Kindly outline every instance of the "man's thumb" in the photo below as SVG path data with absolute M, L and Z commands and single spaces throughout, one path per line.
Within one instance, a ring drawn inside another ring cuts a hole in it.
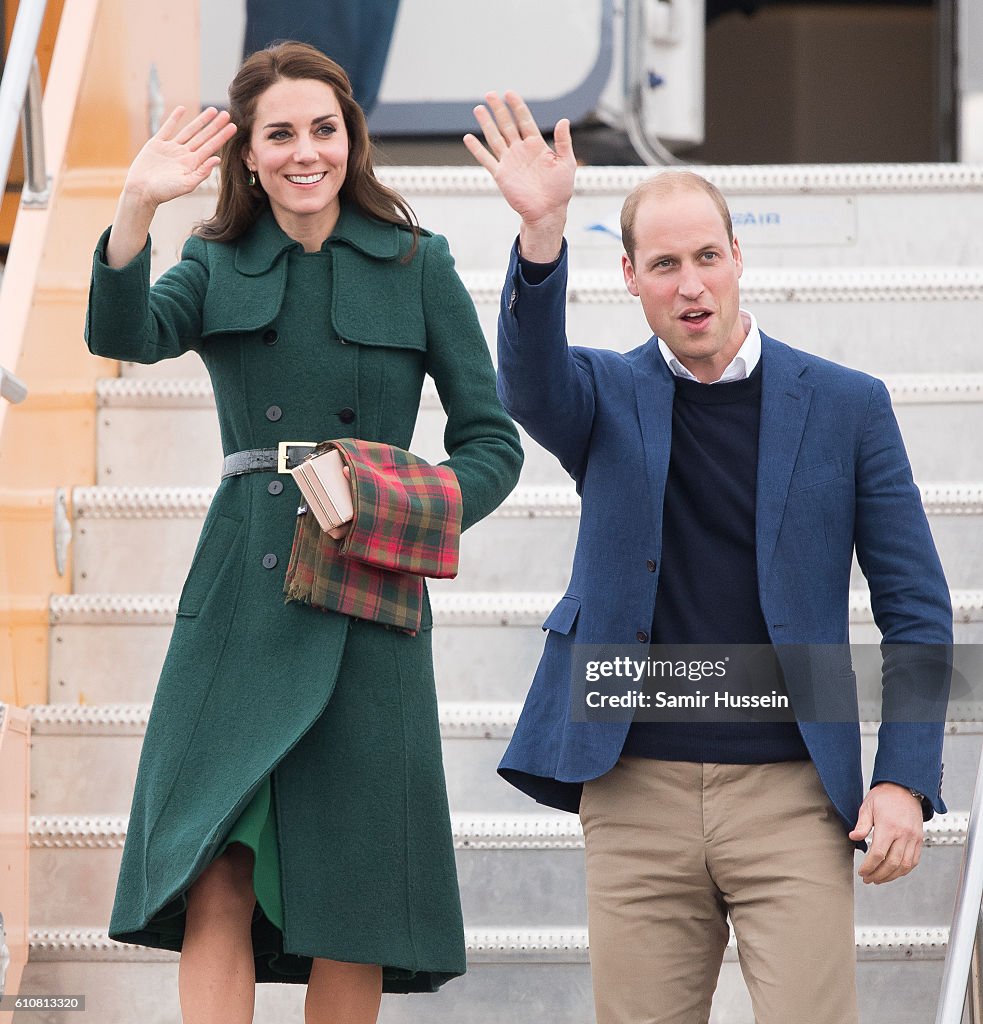
M 866 839 L 873 827 L 873 814 L 868 803 L 864 803 L 861 807 L 856 826 L 849 834 L 850 839 L 857 841 Z

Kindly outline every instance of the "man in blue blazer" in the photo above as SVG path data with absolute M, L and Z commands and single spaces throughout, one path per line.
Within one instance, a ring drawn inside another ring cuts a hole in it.
M 924 697 L 943 707 L 947 675 L 905 671 L 910 645 L 952 645 L 950 598 L 886 389 L 880 381 L 769 339 L 738 303 L 742 258 L 724 198 L 708 181 L 688 172 L 667 172 L 644 183 L 627 199 L 622 217 L 625 285 L 640 301 L 654 337 L 630 353 L 568 347 L 564 328 L 567 254 L 563 233 L 576 170 L 568 121 L 558 123 L 551 151 L 519 96 L 508 92 L 475 111 L 488 148 L 469 135 L 464 142 L 523 220 L 504 289 L 499 324 L 499 392 L 508 411 L 570 472 L 582 497 L 581 523 L 569 588 L 545 622 L 546 647 L 500 773 L 539 802 L 581 814 L 585 832 L 591 956 L 598 1024 L 706 1024 L 731 921 L 758 1024 L 847 1024 L 857 1020 L 853 918 L 853 852 L 871 838 L 858 874 L 872 884 L 906 875 L 919 862 L 923 819 L 946 809 L 941 799 L 942 721 L 906 721 L 896 710 Z M 641 651 L 651 644 L 761 644 L 776 657 L 760 684 L 787 688 L 797 720 L 734 723 L 585 720 L 571 709 L 571 660 L 574 644 L 633 645 Z M 858 721 L 814 711 L 828 696 L 855 708 L 855 680 L 848 661 L 801 653 L 843 651 L 848 641 L 849 585 L 854 550 L 870 586 L 873 615 L 884 639 L 884 715 L 870 789 L 864 797 Z

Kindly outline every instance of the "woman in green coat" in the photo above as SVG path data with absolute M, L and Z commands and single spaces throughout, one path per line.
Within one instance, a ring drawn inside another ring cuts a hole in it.
M 496 399 L 492 364 L 470 299 L 456 274 L 444 239 L 415 227 L 405 201 L 375 180 L 365 122 L 342 69 L 311 47 L 289 42 L 250 56 L 230 87 L 230 114 L 208 109 L 181 128 L 178 107 L 131 165 L 113 224 L 95 251 L 87 328 L 88 347 L 96 354 L 147 363 L 197 350 L 213 381 L 227 471 L 216 491 L 180 601 L 143 748 L 110 932 L 118 940 L 182 951 L 179 984 L 184 1022 L 250 1022 L 256 981 L 308 982 L 306 1022 L 374 1022 L 382 992 L 432 991 L 465 970 L 463 934 L 439 741 L 428 604 L 416 635 L 283 600 L 283 582 L 295 526 L 298 490 L 274 465 L 250 473 L 228 456 L 298 442 L 353 437 L 409 448 L 425 374 L 432 376 L 448 417 L 444 443 L 463 498 L 464 529 L 492 511 L 515 485 L 522 459 L 516 430 Z M 191 192 L 221 163 L 218 210 L 185 245 L 181 261 L 149 288 L 149 226 L 158 204 Z

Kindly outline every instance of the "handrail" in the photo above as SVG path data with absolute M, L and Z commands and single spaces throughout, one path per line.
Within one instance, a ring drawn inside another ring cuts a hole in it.
M 21 0 L 16 18 L 0 87 L 0 196 L 5 192 L 17 129 L 21 119 L 47 4 L 47 0 Z M 40 103 L 33 104 L 39 115 Z
M 983 963 L 983 921 L 980 916 L 983 903 L 983 798 L 983 758 L 980 759 L 974 793 L 943 974 L 936 1024 L 962 1024 L 964 1008 L 968 1004 L 968 1024 L 983 1024 L 983 978 L 980 973 Z

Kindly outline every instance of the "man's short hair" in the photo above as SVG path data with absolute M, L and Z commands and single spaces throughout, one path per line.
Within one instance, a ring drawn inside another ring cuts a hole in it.
M 621 214 L 621 230 L 624 249 L 629 258 L 634 260 L 635 245 L 634 226 L 638 208 L 642 200 L 650 196 L 664 197 L 681 190 L 699 190 L 707 194 L 718 208 L 726 230 L 729 242 L 733 243 L 734 237 L 731 215 L 725 198 L 718 188 L 705 178 L 691 171 L 672 170 L 662 172 L 642 182 L 629 194 L 624 203 Z

